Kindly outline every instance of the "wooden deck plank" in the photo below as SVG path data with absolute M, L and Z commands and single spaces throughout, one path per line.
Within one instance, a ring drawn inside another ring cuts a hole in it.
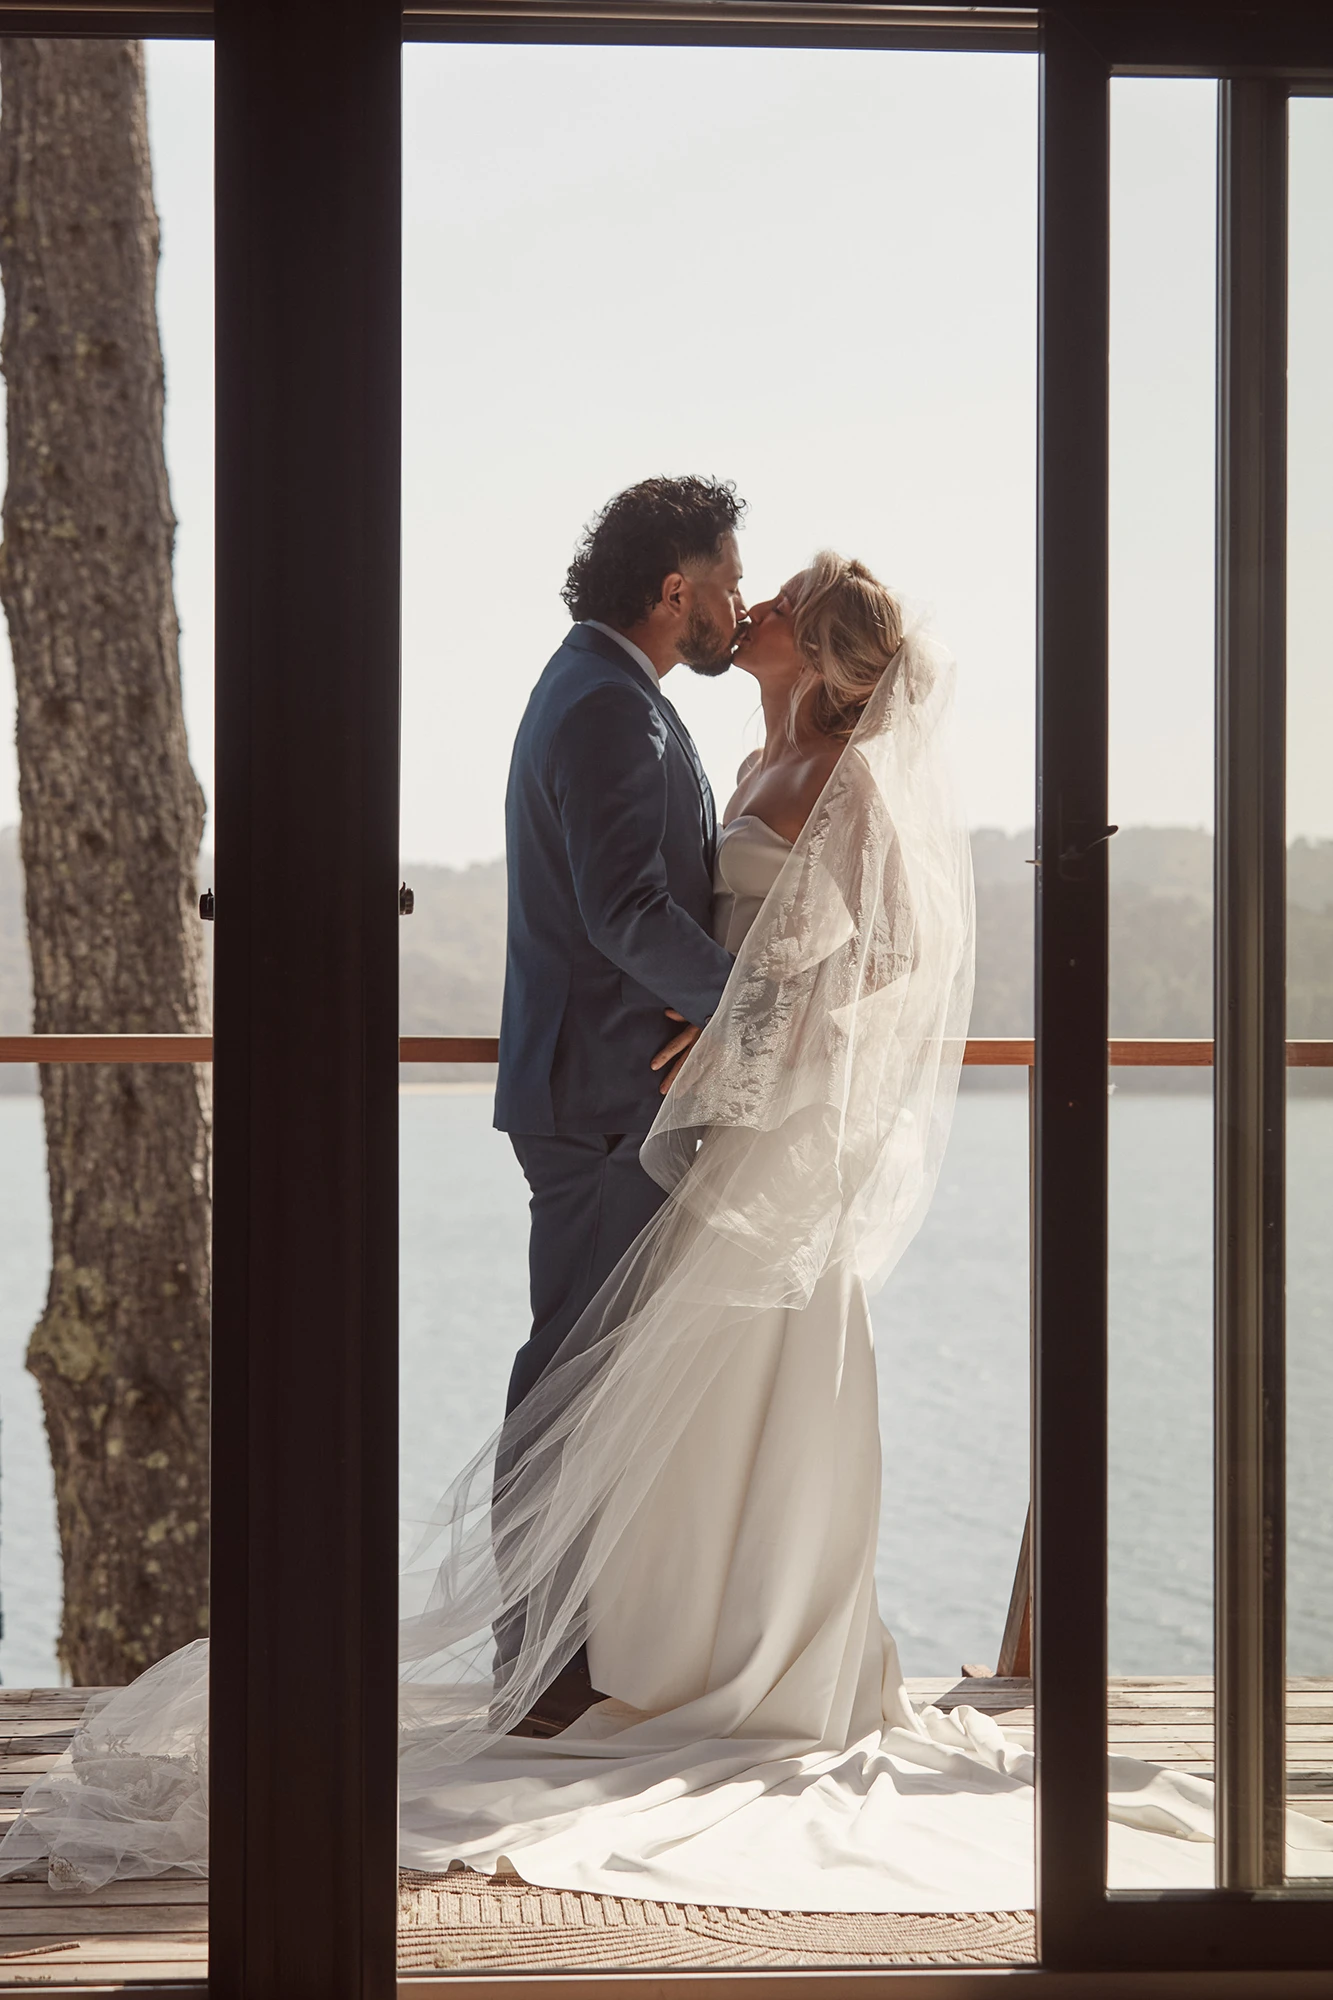
M 12 1946 L 12 1954 L 26 1956 L 33 1951 L 50 1951 L 61 1945 L 73 1944 L 82 1957 L 113 1963 L 128 1957 L 149 1961 L 176 1957 L 193 1959 L 196 1963 L 205 1956 L 205 1942 L 201 1934 L 183 1932 L 176 1936 L 169 1935 L 109 1936 L 104 1939 L 88 1938 L 68 1939 L 53 1932 Z
M 0 1974 L 5 1985 L 19 1989 L 27 1986 L 88 1988 L 103 1991 L 134 1982 L 198 1981 L 207 1975 L 207 1958 L 144 1962 L 119 1960 L 106 1963 L 85 1959 L 72 1950 L 69 1954 L 27 1957 L 15 1961 L 13 1967 Z
M 0 1948 L 0 1988 L 31 1982 L 35 1967 L 51 1967 L 43 1983 L 61 1983 L 80 1968 L 99 1981 L 118 1984 L 137 1979 L 162 1979 L 173 1975 L 199 1979 L 207 1970 L 207 1942 L 205 1938 L 70 1940 L 52 1936 L 9 1951 Z
M 89 1902 L 64 1908 L 53 1891 L 53 1901 L 44 1908 L 6 1908 L 0 1918 L 0 1935 L 7 1944 L 22 1937 L 55 1934 L 67 1939 L 124 1936 L 187 1936 L 207 1932 L 207 1905 L 120 1906 L 115 1904 Z
M 13 1709 L 34 1710 L 48 1704 L 61 1713 L 81 1713 L 91 1696 L 100 1691 L 95 1688 L 62 1687 L 37 1689 L 23 1689 L 0 1686 L 0 1712 Z
M 112 1882 L 95 1891 L 53 1890 L 45 1880 L 15 1880 L 0 1882 L 0 1924 L 5 1910 L 28 1908 L 72 1909 L 113 1905 L 140 1907 L 207 1905 L 207 1883 L 202 1877 L 174 1874 L 144 1880 Z
M 54 1759 L 67 1747 L 68 1735 L 53 1734 L 53 1724 L 48 1721 L 34 1726 L 31 1733 L 20 1736 L 0 1737 L 0 1757 L 7 1763 L 11 1758 L 25 1756 L 42 1756 Z

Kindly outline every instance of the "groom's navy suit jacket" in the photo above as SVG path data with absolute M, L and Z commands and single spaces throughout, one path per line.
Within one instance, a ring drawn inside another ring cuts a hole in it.
M 514 1134 L 646 1133 L 660 1107 L 660 1078 L 648 1065 L 673 1029 L 664 1012 L 670 1005 L 695 1024 L 705 1023 L 717 1006 L 733 960 L 709 933 L 716 818 L 713 796 L 687 729 L 663 693 L 615 639 L 579 623 L 550 660 L 531 695 L 515 741 L 506 802 L 508 935 L 495 1125 Z

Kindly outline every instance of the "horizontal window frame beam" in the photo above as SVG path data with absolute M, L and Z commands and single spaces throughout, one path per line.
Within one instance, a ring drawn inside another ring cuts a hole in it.
M 459 0 L 453 5 L 407 7 L 404 13 L 405 43 L 502 43 L 878 49 L 929 52 L 1036 53 L 1038 28 L 1036 8 L 972 8 L 949 5 L 895 7 L 868 1 L 770 0 L 615 0 L 609 5 L 570 0 Z
M 621 46 L 773 47 L 1035 54 L 1039 45 L 1041 9 L 922 4 L 895 8 L 873 0 L 789 0 L 545 0 L 454 0 L 454 4 L 407 6 L 403 12 L 403 42 Z M 1333 17 L 1323 21 L 1299 3 L 1215 8 L 1086 5 L 1075 0 L 1059 10 L 1103 50 L 1112 75 L 1224 77 L 1257 73 L 1290 77 L 1293 89 L 1305 93 L 1333 85 Z M 135 4 L 27 0 L 15 5 L 0 0 L 0 35 L 132 39 L 212 39 L 215 29 L 212 0 L 135 0 Z
M 9 5 L 0 0 L 0 35 L 19 37 L 101 39 L 213 39 L 215 14 L 211 4 L 190 4 L 190 0 L 168 0 L 167 4 L 155 5 L 153 0 L 137 0 L 133 5 L 89 5 L 33 4 Z

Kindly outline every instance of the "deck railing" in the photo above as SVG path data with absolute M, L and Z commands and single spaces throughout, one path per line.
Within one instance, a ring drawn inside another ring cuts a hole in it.
M 0 1064 L 57 1063 L 143 1064 L 212 1062 L 213 1044 L 211 1035 L 171 1034 L 48 1034 L 0 1036 Z M 1210 1039 L 1116 1038 L 1107 1040 L 1108 1068 L 1199 1068 L 1213 1065 L 1213 1043 Z M 1031 1615 L 1030 1520 L 1025 1526 L 1000 1649 L 998 1671 L 1003 1676 L 1024 1676 L 1030 1672 Z M 478 1036 L 401 1036 L 400 1064 L 489 1065 L 498 1061 L 498 1038 Z M 967 1066 L 1033 1069 L 1035 1044 L 1031 1038 L 978 1038 L 967 1040 L 963 1061 Z M 1333 1068 L 1333 1039 L 1287 1041 L 1288 1068 Z
M 0 1036 L 0 1064 L 47 1063 L 210 1063 L 213 1055 L 212 1036 L 184 1034 L 47 1034 Z M 1212 1040 L 1113 1038 L 1108 1041 L 1109 1067 L 1211 1067 L 1213 1059 Z M 400 1038 L 401 1064 L 484 1064 L 498 1061 L 497 1037 L 408 1035 Z M 1031 1068 L 1035 1056 L 1032 1038 L 971 1038 L 967 1041 L 964 1060 L 967 1066 Z M 1333 1068 L 1333 1040 L 1293 1040 L 1287 1042 L 1287 1065 L 1294 1068 Z

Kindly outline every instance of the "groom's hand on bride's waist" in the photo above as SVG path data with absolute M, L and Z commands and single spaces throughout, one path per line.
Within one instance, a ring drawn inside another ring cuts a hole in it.
M 666 1009 L 667 1019 L 683 1024 L 680 1031 L 669 1040 L 653 1059 L 651 1065 L 653 1071 L 664 1071 L 660 1089 L 663 1096 L 667 1093 L 683 1065 L 690 1050 L 702 1032 L 701 1028 L 685 1021 L 684 1016 L 675 1009 Z

